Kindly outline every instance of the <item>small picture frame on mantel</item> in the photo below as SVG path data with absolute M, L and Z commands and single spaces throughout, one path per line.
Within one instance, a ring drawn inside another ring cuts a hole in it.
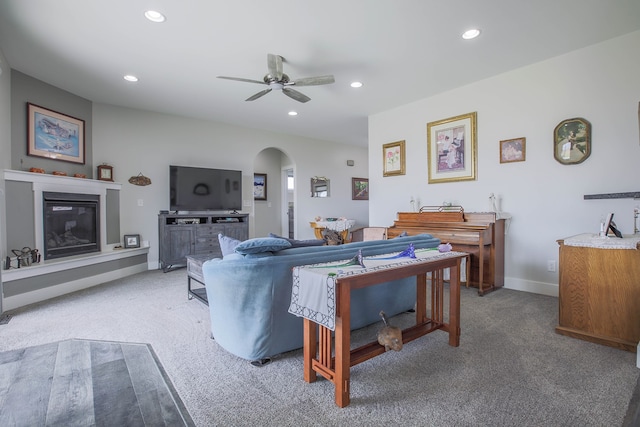
M 113 166 L 112 166 L 105 164 L 101 164 L 103 165 L 98 165 L 97 170 L 98 177 L 97 178 L 98 180 L 114 182 L 113 175 Z

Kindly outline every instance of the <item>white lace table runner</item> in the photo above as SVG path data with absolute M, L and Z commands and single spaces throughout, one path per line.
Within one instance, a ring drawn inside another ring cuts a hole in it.
M 356 220 L 337 220 L 335 221 L 316 221 L 316 226 L 320 227 L 324 227 L 330 230 L 333 230 L 339 232 L 352 228 L 355 224 Z
M 291 303 L 288 311 L 292 314 L 309 319 L 331 330 L 335 330 L 335 301 L 336 281 L 342 277 L 366 273 L 406 265 L 430 261 L 435 259 L 455 257 L 464 254 L 460 252 L 449 252 L 441 253 L 436 249 L 415 249 L 416 258 L 405 257 L 389 259 L 401 252 L 363 258 L 364 267 L 357 265 L 344 266 L 350 260 L 294 267 L 293 272 L 293 281 Z
M 568 246 L 572 246 L 587 247 L 603 249 L 638 249 L 638 245 L 640 242 L 640 236 L 635 235 L 623 236 L 623 238 L 613 237 L 607 237 L 609 236 L 602 237 L 597 234 L 592 234 L 588 233 L 586 234 L 582 234 L 570 237 L 564 239 L 564 244 Z

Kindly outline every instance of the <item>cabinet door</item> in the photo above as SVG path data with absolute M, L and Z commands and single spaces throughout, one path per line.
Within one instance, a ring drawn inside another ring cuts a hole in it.
M 193 244 L 195 238 L 194 231 L 194 227 L 190 225 L 178 225 L 176 226 L 167 226 L 165 229 L 164 244 L 164 248 L 166 251 L 166 257 L 160 261 L 166 264 L 172 264 L 180 262 L 185 264 L 186 260 L 185 257 L 193 253 L 194 249 Z

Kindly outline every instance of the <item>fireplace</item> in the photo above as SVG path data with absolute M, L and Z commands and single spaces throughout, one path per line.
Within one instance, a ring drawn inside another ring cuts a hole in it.
M 100 251 L 100 195 L 73 193 L 43 192 L 43 215 L 44 259 L 52 259 Z

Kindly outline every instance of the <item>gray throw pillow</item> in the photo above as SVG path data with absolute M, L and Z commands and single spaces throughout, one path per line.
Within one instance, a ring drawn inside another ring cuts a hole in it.
M 218 234 L 219 243 L 223 257 L 227 255 L 235 253 L 235 249 L 241 242 L 240 240 L 229 237 L 222 234 Z

